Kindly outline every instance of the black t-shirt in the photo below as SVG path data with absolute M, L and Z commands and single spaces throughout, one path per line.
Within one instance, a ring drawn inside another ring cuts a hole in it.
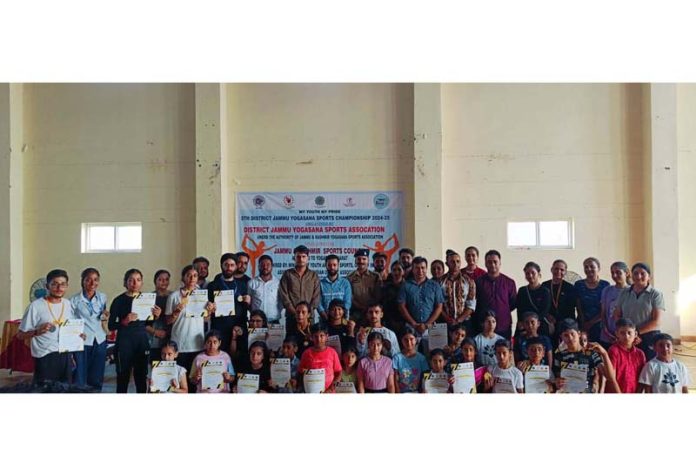
M 131 335 L 145 335 L 145 321 L 132 321 L 126 327 L 120 324 L 121 320 L 125 318 L 128 314 L 132 312 L 132 303 L 135 297 L 129 296 L 125 293 L 122 293 L 113 300 L 110 307 L 110 315 L 108 323 L 109 330 L 118 330 L 117 339 L 118 339 Z
M 243 360 L 237 372 L 237 378 L 238 380 L 241 374 L 259 375 L 259 389 L 268 392 L 275 392 L 274 388 L 270 387 L 269 382 L 271 380 L 270 367 L 269 363 L 264 363 L 260 369 L 253 369 L 247 355 L 247 358 Z
M 518 317 L 521 322 L 522 316 L 527 312 L 535 312 L 542 320 L 547 317 L 551 304 L 551 297 L 549 289 L 542 285 L 536 289 L 532 289 L 528 286 L 524 286 L 518 289 L 516 305 Z
M 577 298 L 574 286 L 570 283 L 563 280 L 560 286 L 552 284 L 551 279 L 542 283 L 542 287 L 549 289 L 551 298 L 551 305 L 549 310 L 549 314 L 555 317 L 557 323 L 567 318 L 576 320 L 576 300 Z

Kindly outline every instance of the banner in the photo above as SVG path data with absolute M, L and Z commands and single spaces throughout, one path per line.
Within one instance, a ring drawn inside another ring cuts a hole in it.
M 268 254 L 273 258 L 275 275 L 279 276 L 294 264 L 292 250 L 301 243 L 310 249 L 309 267 L 323 276 L 325 275 L 324 262 L 325 255 L 334 254 L 340 257 L 341 264 L 340 275 L 345 276 L 355 268 L 353 254 L 357 248 L 369 248 L 371 255 L 379 250 L 388 256 L 387 267 L 398 257 L 402 235 L 402 212 L 403 204 L 401 192 L 304 192 L 300 193 L 237 193 L 237 242 L 241 244 L 241 249 L 250 255 L 249 274 L 254 278 L 257 274 L 257 259 L 264 254 Z

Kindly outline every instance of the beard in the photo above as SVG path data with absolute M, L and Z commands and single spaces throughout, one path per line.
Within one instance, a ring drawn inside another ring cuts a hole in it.
M 230 280 L 233 276 L 235 273 L 236 272 L 223 271 L 222 273 L 223 279 L 228 280 Z

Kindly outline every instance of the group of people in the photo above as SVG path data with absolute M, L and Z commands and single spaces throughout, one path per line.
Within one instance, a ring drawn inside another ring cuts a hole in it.
M 259 275 L 253 278 L 246 274 L 250 256 L 244 252 L 222 254 L 219 273 L 209 281 L 209 260 L 200 256 L 181 270 L 179 286 L 170 291 L 171 273 L 162 269 L 154 274 L 155 304 L 147 321 L 134 312 L 134 301 L 142 292 L 145 277 L 137 268 L 127 270 L 122 281 L 126 291 L 110 301 L 99 289 L 100 272 L 90 267 L 81 273 L 81 291 L 66 299 L 68 274 L 58 269 L 47 273 L 47 296 L 31 302 L 22 319 L 19 337 L 31 339 L 31 350 L 35 363 L 34 381 L 67 382 L 101 391 L 107 354 L 107 334 L 115 332 L 115 357 L 118 393 L 126 392 L 132 376 L 138 394 L 155 390 L 149 369 L 168 361 L 175 370 L 168 392 L 236 392 L 246 388 L 251 375 L 257 392 L 297 392 L 317 390 L 316 375 L 322 379 L 321 392 L 453 392 L 466 371 L 473 372 L 475 383 L 467 392 L 521 393 L 535 381 L 534 392 L 686 392 L 690 378 L 683 364 L 672 357 L 673 338 L 659 330 L 665 308 L 663 294 L 650 284 L 651 272 L 648 264 L 615 262 L 610 267 L 613 284 L 600 278 L 600 262 L 594 257 L 583 261 L 585 278 L 572 284 L 564 279 L 569 266 L 562 260 L 553 261 L 550 280 L 541 282 L 541 267 L 532 261 L 523 266 L 527 285 L 518 288 L 514 280 L 501 272 L 501 253 L 492 249 L 484 255 L 485 270 L 478 266 L 479 250 L 470 245 L 463 255 L 448 249 L 444 260 L 429 261 L 406 247 L 399 250 L 398 259 L 389 265 L 386 254 L 374 252 L 370 270 L 370 249 L 355 250 L 355 270 L 341 278 L 339 256 L 329 255 L 324 258 L 326 273 L 322 278 L 308 266 L 309 249 L 301 244 L 293 250 L 294 266 L 275 276 L 272 255 L 262 255 L 256 264 Z M 58 329 L 67 319 L 84 320 L 84 351 L 58 352 Z M 235 297 L 230 310 L 217 312 L 222 294 Z M 208 294 L 203 312 L 191 312 L 193 299 Z M 280 382 L 275 366 L 281 362 L 288 365 L 289 375 Z M 220 384 L 212 387 L 205 383 L 214 368 L 220 374 Z M 434 346 L 436 331 L 447 331 L 446 344 Z M 518 318 L 514 328 L 512 312 L 516 310 Z

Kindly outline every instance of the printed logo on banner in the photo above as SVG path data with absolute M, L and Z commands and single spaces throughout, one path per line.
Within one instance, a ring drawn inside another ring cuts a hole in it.
M 389 197 L 386 195 L 381 193 L 376 195 L 375 196 L 373 200 L 374 206 L 378 209 L 383 209 L 389 206 Z
M 253 199 L 253 203 L 256 208 L 259 209 L 263 208 L 266 202 L 266 199 L 261 195 L 255 195 Z
M 352 197 L 348 197 L 344 203 L 344 206 L 347 207 L 354 207 L 356 204 Z
M 314 200 L 315 206 L 317 208 L 323 208 L 325 205 L 325 197 L 324 197 L 320 195 L 318 196 L 316 196 Z
M 283 199 L 283 203 L 284 207 L 289 209 L 294 207 L 294 203 L 295 201 L 293 196 L 291 195 L 285 195 Z

